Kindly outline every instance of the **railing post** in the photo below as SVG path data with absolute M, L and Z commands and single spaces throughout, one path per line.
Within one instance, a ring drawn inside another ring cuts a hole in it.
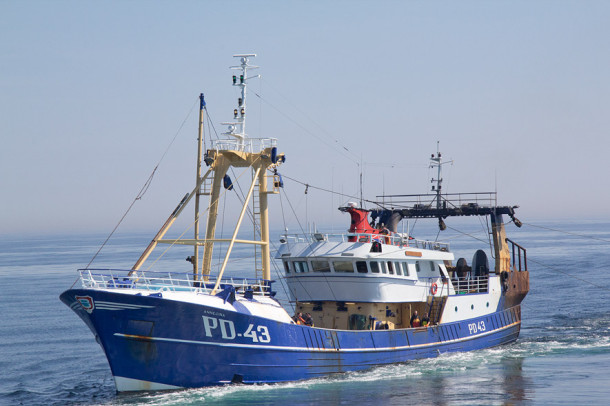
M 519 251 L 519 271 L 522 271 L 521 254 L 521 251 Z

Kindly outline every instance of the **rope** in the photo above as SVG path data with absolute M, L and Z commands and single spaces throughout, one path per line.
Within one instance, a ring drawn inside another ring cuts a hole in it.
M 174 243 L 173 243 L 169 245 L 167 249 L 162 252 L 158 257 L 146 270 L 150 270 L 152 266 L 153 265 L 164 256 L 166 252 L 176 244 Z M 179 236 L 177 240 L 181 239 L 184 234 L 193 227 L 196 220 L 195 219 L 188 228 Z M 224 197 L 228 190 L 226 189 L 220 193 L 218 197 L 217 201 L 218 203 L 220 199 Z M 238 181 L 240 177 L 244 175 L 247 171 L 243 171 L 236 179 L 236 181 Z M 212 201 L 210 204 L 203 212 L 204 213 L 208 212 L 211 205 L 212 205 Z M 223 211 L 223 216 L 224 214 L 224 209 Z
M 303 182 L 288 176 L 283 173 L 281 177 L 291 180 L 304 186 L 310 188 L 341 196 L 350 198 L 360 200 L 359 196 L 350 195 L 324 188 L 312 185 L 313 184 Z M 364 202 L 370 203 L 378 206 L 383 208 L 379 202 L 366 199 L 363 199 Z
M 151 174 L 146 182 L 136 197 L 130 205 L 119 221 L 103 243 L 89 262 L 85 268 L 88 269 L 89 267 L 113 235 L 132 208 L 137 201 L 141 199 L 148 189 L 155 173 L 158 167 L 158 164 L 153 170 Z
M 482 239 L 474 236 L 474 235 L 467 233 L 461 231 L 450 226 L 447 226 L 447 228 L 452 230 L 456 232 L 472 238 L 478 241 L 482 242 L 486 244 L 489 242 L 487 241 Z
M 296 213 L 292 204 L 288 198 L 287 194 L 284 193 L 284 194 L 289 205 L 298 224 L 302 234 L 305 235 L 306 235 L 306 233 L 302 226 Z
M 234 185 L 238 188 L 235 190 L 240 192 L 236 194 L 241 203 L 245 205 L 245 194 L 239 182 L 239 180 L 242 175 L 236 176 L 233 168 L 230 168 L 231 172 L 235 179 Z M 287 288 L 284 283 L 283 279 L 280 274 L 280 270 L 275 261 L 270 261 L 282 286 L 282 288 L 287 297 L 289 296 Z M 256 223 L 254 214 L 249 206 L 247 209 L 247 214 L 250 219 L 254 225 L 255 231 L 259 236 L 261 235 L 260 226 Z M 209 127 L 213 130 L 215 138 L 219 140 L 218 134 L 208 111 L 207 112 L 207 107 L 203 107 L 206 111 L 206 116 L 208 123 Z M 212 134 L 213 133 L 209 132 L 210 144 L 212 141 Z M 272 242 L 272 246 L 276 249 L 276 245 Z M 224 223 L 224 210 L 223 212 L 223 225 Z M 220 264 L 215 264 L 214 267 L 218 266 Z M 294 306 L 292 306 L 294 311 Z M 223 194 L 227 192 L 225 191 Z M 280 198 L 281 200 L 281 193 Z M 226 198 L 225 201 L 226 204 Z
M 523 222 L 522 224 L 532 227 L 538 228 L 570 235 L 576 236 L 589 239 L 594 240 L 610 243 L 610 240 L 605 239 L 576 233 L 555 229 L 548 227 Z
M 556 271 L 601 289 L 606 290 L 610 290 L 610 288 L 599 285 L 566 272 L 550 266 L 542 264 L 538 261 L 534 260 L 529 257 L 528 260 L 539 265 Z M 526 223 L 522 223 L 529 226 L 548 230 L 590 239 L 610 243 L 610 240 L 576 233 L 559 230 L 548 227 Z M 347 195 L 323 188 L 314 186 L 297 180 L 285 175 L 282 176 L 286 178 L 311 188 L 334 194 L 355 198 L 354 196 Z M 447 226 L 448 229 L 464 235 L 491 246 L 491 241 L 489 237 L 485 240 L 468 233 L 463 232 L 450 226 Z M 366 202 L 377 204 L 379 203 L 364 199 Z
M 235 172 L 233 167 L 231 167 L 230 170 L 233 177 L 237 178 L 234 184 L 241 195 L 237 195 L 240 200 L 240 203 L 244 204 L 245 194 L 241 186 L 237 181 L 238 178 Z M 255 232 L 258 232 L 260 237 L 260 229 L 256 227 L 256 223 L 253 212 L 249 206 L 246 213 L 252 222 L 255 226 Z M 208 124 L 213 130 L 215 136 L 217 140 L 219 139 L 218 134 L 214 126 L 206 107 L 203 108 L 206 109 L 206 115 L 208 120 Z M 210 143 L 212 142 L 211 133 L 210 134 Z
M 538 265 L 543 267 L 560 273 L 603 290 L 610 290 L 610 288 L 599 285 L 595 283 L 576 276 L 567 272 L 563 271 L 558 268 L 544 264 L 531 258 L 531 256 L 528 256 L 528 262 L 532 262 Z M 487 241 L 481 239 L 469 234 L 448 226 L 449 229 L 470 237 L 481 242 L 487 243 Z M 561 231 L 548 228 L 547 229 L 552 231 L 563 232 Z M 569 233 L 567 234 L 572 234 L 577 235 L 579 234 Z M 578 236 L 585 237 L 587 236 L 582 235 Z M 546 228 L 541 226 L 539 228 Z M 606 240 L 601 240 L 604 241 L 610 242 Z M 596 237 L 592 239 L 597 239 Z
M 610 287 L 605 287 L 589 281 L 578 277 L 566 272 L 561 270 L 558 268 L 551 266 L 543 264 L 541 262 L 534 260 L 531 259 L 531 257 L 528 257 L 528 262 L 532 262 L 537 264 L 538 265 L 546 268 L 563 274 L 591 285 L 600 289 L 610 291 Z
M 330 144 L 323 138 L 318 136 L 292 118 L 292 116 L 283 112 L 268 101 L 259 94 L 251 90 L 250 91 L 263 102 L 265 103 L 275 110 L 280 114 L 300 128 L 326 145 L 336 150 L 347 159 L 359 166 L 359 158 L 348 148 L 344 145 L 310 117 L 293 104 L 276 89 L 267 83 L 267 85 L 277 92 L 280 96 L 284 97 L 285 101 L 293 107 L 293 109 L 300 113 L 312 122 L 334 141 L 335 145 Z
M 136 202 L 141 199 L 146 193 L 150 186 L 158 168 L 165 157 L 192 113 L 193 110 L 197 103 L 198 98 L 189 111 L 182 123 L 179 127 L 174 136 L 168 145 L 149 176 L 142 188 L 114 228 L 86 266 L 87 269 L 93 262 L 124 220 Z

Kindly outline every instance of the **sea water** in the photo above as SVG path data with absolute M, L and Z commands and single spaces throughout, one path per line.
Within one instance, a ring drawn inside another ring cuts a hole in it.
M 438 357 L 312 380 L 270 385 L 239 385 L 165 392 L 117 394 L 105 356 L 86 325 L 57 298 L 77 280 L 76 269 L 87 264 L 106 237 L 99 235 L 46 236 L 42 237 L 0 236 L 0 404 L 48 405 L 109 404 L 118 405 L 275 404 L 308 405 L 364 404 L 415 405 L 510 405 L 525 404 L 558 405 L 609 404 L 610 393 L 610 224 L 595 222 L 526 223 L 521 230 L 507 224 L 509 237 L 527 249 L 531 289 L 522 306 L 522 330 L 518 341 L 510 345 L 467 353 L 442 354 Z M 151 235 L 129 234 L 112 238 L 91 267 L 129 268 L 149 242 Z M 484 227 L 481 233 L 467 228 L 460 232 L 450 229 L 439 236 L 440 240 L 450 239 L 452 249 L 459 257 L 461 245 L 469 263 L 476 248 L 489 239 Z M 189 270 L 184 251 L 163 257 L 155 266 L 159 269 Z M 289 307 L 280 282 L 275 285 L 281 300 Z M 237 262 L 231 266 L 240 273 L 244 271 Z M 237 255 L 249 256 L 237 247 Z M 462 240 L 472 235 L 479 240 Z M 422 227 L 412 229 L 415 236 Z

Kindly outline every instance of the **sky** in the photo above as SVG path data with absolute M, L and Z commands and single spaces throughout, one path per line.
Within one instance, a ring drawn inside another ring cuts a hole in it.
M 248 103 L 248 132 L 251 137 L 274 137 L 287 158 L 279 172 L 302 183 L 285 180 L 285 197 L 272 197 L 272 227 L 298 228 L 294 220 L 286 220 L 293 208 L 307 223 L 349 225 L 346 217 L 335 209 L 353 198 L 329 194 L 314 187 L 354 196 L 359 195 L 359 172 L 362 167 L 364 197 L 374 201 L 378 195 L 428 193 L 432 175 L 427 160 L 439 145 L 445 159 L 454 161 L 444 167 L 443 187 L 446 192 L 498 191 L 498 204 L 519 205 L 518 216 L 522 221 L 577 219 L 610 219 L 609 159 L 610 97 L 610 2 L 603 1 L 283 1 L 0 1 L 0 235 L 48 233 L 110 232 L 125 213 L 158 163 L 151 185 L 120 226 L 125 230 L 157 230 L 185 193 L 194 187 L 197 127 L 197 96 L 205 92 L 209 117 L 217 132 L 225 131 L 220 123 L 231 119 L 239 92 L 230 84 L 235 53 L 254 53 L 260 79 L 251 79 Z M 305 195 L 304 182 L 312 186 Z

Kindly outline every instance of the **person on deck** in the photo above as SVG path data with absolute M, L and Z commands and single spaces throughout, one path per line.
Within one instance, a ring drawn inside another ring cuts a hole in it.
M 299 325 L 305 325 L 306 323 L 302 313 L 300 312 L 298 312 L 293 318 L 294 322 Z
M 420 327 L 421 323 L 421 321 L 418 315 L 418 314 L 417 310 L 415 310 L 410 320 L 410 323 L 411 327 Z
M 389 229 L 384 225 L 382 224 L 380 228 L 380 234 L 386 236 L 384 237 L 384 241 L 386 244 L 390 244 L 391 239 L 390 238 L 391 233 Z
M 304 321 L 305 325 L 312 327 L 314 327 L 314 324 L 313 319 L 310 313 L 306 313 L 304 317 Z
M 423 317 L 421 319 L 421 325 L 424 326 L 424 327 L 429 325 L 430 323 L 430 321 L 427 313 L 424 313 Z

